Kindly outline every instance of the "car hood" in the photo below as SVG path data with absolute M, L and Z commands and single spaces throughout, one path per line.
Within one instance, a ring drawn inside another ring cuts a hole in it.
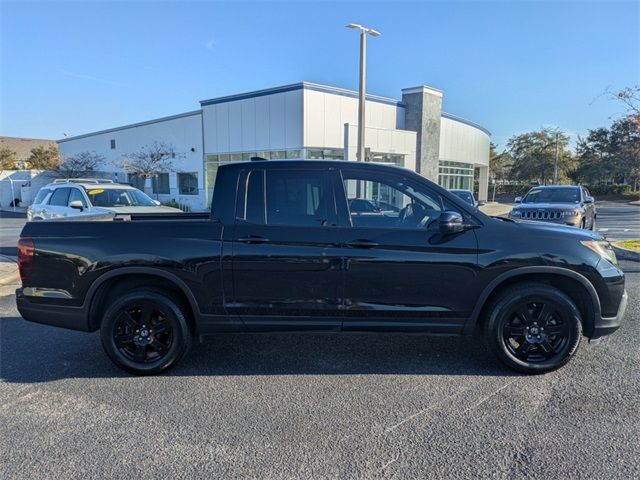
M 520 220 L 515 220 L 514 223 L 516 227 L 522 229 L 524 234 L 527 230 L 533 233 L 549 234 L 549 236 L 555 236 L 567 238 L 571 237 L 580 240 L 603 240 L 604 236 L 596 232 L 571 226 L 547 222 Z
M 519 204 L 514 207 L 514 209 L 519 210 L 544 210 L 549 209 L 560 210 L 564 210 L 577 209 L 582 208 L 580 204 L 570 203 L 532 203 L 530 204 Z
M 164 206 L 125 206 L 121 207 L 99 207 L 95 209 L 106 212 L 112 212 L 120 214 L 124 214 L 147 213 L 183 213 L 182 210 L 176 208 Z

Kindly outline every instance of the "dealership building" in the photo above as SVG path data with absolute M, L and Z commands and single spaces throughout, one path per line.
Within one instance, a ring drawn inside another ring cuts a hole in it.
M 218 167 L 226 163 L 247 160 L 254 156 L 270 159 L 300 159 L 355 160 L 357 150 L 358 92 L 306 82 L 200 101 L 200 109 L 185 113 L 58 140 L 61 157 L 70 156 L 82 152 L 94 152 L 106 158 L 100 171 L 116 180 L 132 183 L 162 202 L 173 200 L 194 210 L 206 209 L 210 202 Z M 366 96 L 365 148 L 367 161 L 396 164 L 415 171 L 447 188 L 461 188 L 472 189 L 477 175 L 479 200 L 487 198 L 490 133 L 483 127 L 460 117 L 442 112 L 442 91 L 426 86 L 402 89 L 401 100 L 371 95 Z M 171 146 L 176 153 L 172 170 L 147 181 L 145 185 L 134 177 L 125 174 L 118 166 L 126 155 L 140 151 L 157 142 Z

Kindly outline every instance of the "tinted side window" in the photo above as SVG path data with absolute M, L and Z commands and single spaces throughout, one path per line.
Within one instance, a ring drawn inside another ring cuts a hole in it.
M 87 206 L 86 201 L 82 193 L 79 189 L 75 188 L 72 188 L 70 193 L 68 202 L 70 203 L 77 200 L 81 202 L 84 208 L 88 207 Z
M 323 172 L 307 171 L 292 171 L 266 170 L 266 212 L 267 216 L 266 223 L 272 225 L 317 226 L 327 225 L 333 222 L 334 214 L 329 210 L 328 203 L 330 188 Z
M 54 191 L 49 201 L 49 205 L 56 206 L 68 206 L 68 201 L 69 194 L 70 188 L 59 188 Z
M 35 198 L 33 203 L 36 204 L 40 204 L 44 201 L 47 196 L 51 191 L 50 189 L 42 188 L 38 193 Z

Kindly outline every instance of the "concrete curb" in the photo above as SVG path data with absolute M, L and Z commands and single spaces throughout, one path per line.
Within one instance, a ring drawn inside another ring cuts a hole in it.
M 640 252 L 637 252 L 622 248 L 614 243 L 612 245 L 618 259 L 637 262 L 640 262 Z

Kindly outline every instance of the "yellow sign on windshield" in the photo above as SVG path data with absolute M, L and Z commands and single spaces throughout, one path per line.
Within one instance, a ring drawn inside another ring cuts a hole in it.
M 86 192 L 90 195 L 96 195 L 104 192 L 104 189 L 93 189 Z

